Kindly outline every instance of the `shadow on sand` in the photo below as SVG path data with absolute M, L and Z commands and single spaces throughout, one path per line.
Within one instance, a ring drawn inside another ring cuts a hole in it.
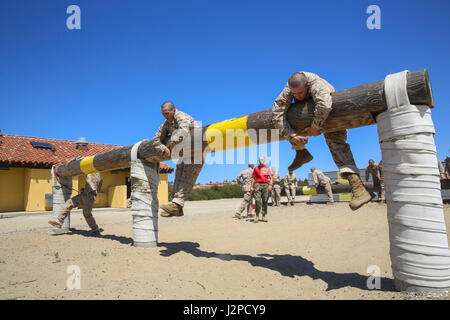
M 339 273 L 328 271 L 322 271 L 315 268 L 314 263 L 300 256 L 295 256 L 288 254 L 283 255 L 267 254 L 258 254 L 256 257 L 248 255 L 224 253 L 224 254 L 213 252 L 202 251 L 199 244 L 195 242 L 178 242 L 174 243 L 159 243 L 157 247 L 164 247 L 165 249 L 161 250 L 160 254 L 167 257 L 180 252 L 184 252 L 200 258 L 214 258 L 226 261 L 245 261 L 255 267 L 260 267 L 269 269 L 278 272 L 283 276 L 289 277 L 302 276 L 307 276 L 315 280 L 320 279 L 327 283 L 327 291 L 348 287 L 352 287 L 364 290 L 370 290 L 367 286 L 368 276 L 355 273 Z M 395 292 L 393 279 L 381 277 L 381 291 L 388 292 Z
M 91 231 L 89 230 L 80 230 L 71 228 L 70 230 L 72 234 L 79 235 L 86 237 L 89 237 L 106 239 L 120 242 L 122 244 L 128 245 L 132 245 L 133 243 L 133 239 L 128 237 L 121 236 L 100 234 L 101 235 L 93 235 Z M 102 231 L 103 233 L 103 229 L 99 229 Z

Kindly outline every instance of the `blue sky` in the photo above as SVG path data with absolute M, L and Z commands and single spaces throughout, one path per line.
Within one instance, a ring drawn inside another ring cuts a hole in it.
M 142 139 L 151 139 L 163 119 L 159 107 L 164 100 L 172 100 L 182 110 L 190 114 L 205 125 L 269 108 L 282 89 L 291 73 L 302 70 L 316 73 L 330 82 L 339 90 L 383 79 L 387 74 L 408 70 L 414 71 L 426 68 L 430 73 L 436 107 L 433 111 L 438 158 L 442 160 L 449 154 L 450 118 L 448 79 L 450 72 L 450 43 L 447 38 L 450 31 L 450 1 L 366 1 L 362 0 L 326 1 L 199 1 L 49 0 L 35 1 L 1 0 L 0 8 L 0 128 L 4 133 L 73 140 L 84 136 L 91 142 L 130 145 Z M 381 159 L 376 126 L 349 130 L 349 140 L 358 167 L 365 167 L 369 158 Z M 312 162 L 296 171 L 297 176 L 305 178 L 311 165 L 326 172 L 337 169 L 322 136 L 311 138 L 308 148 L 315 158 Z M 215 165 L 205 165 L 198 182 L 232 180 L 246 165 Z M 376 3 L 381 9 L 381 30 L 368 30 L 366 7 Z M 67 30 L 67 6 L 75 4 L 81 8 L 81 30 Z M 280 173 L 284 175 L 294 155 L 288 142 L 280 142 Z

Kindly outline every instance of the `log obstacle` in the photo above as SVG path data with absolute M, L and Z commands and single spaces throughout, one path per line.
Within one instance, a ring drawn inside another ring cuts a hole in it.
M 383 80 L 336 92 L 332 96 L 332 110 L 325 123 L 324 132 L 329 132 L 372 125 L 377 123 L 382 150 L 383 166 L 385 170 L 386 196 L 390 233 L 392 267 L 397 290 L 434 292 L 450 289 L 450 251 L 448 247 L 440 189 L 435 147 L 433 138 L 434 130 L 429 109 L 435 107 L 428 73 L 425 69 L 415 72 L 405 72 L 388 76 Z M 250 146 L 282 140 L 272 121 L 273 116 L 271 108 L 262 111 L 192 130 L 185 140 L 183 160 L 190 158 L 192 162 L 199 156 L 219 151 Z M 66 179 L 78 175 L 126 168 L 130 167 L 133 145 L 57 166 L 55 170 L 58 176 Z M 287 114 L 287 120 L 295 131 L 299 134 L 313 122 L 314 102 L 310 99 L 305 101 L 293 103 Z M 137 148 L 136 158 L 149 163 L 155 163 L 169 159 L 155 148 L 153 140 L 143 140 Z M 149 195 L 157 191 L 148 184 L 147 193 L 147 213 L 143 216 L 151 216 L 154 211 L 151 207 L 154 203 Z M 429 165 L 423 166 L 414 154 L 425 154 Z M 157 230 L 157 216 L 153 220 L 153 227 L 140 229 L 155 234 Z M 425 190 L 425 194 L 417 204 L 415 189 Z M 410 131 L 402 129 L 402 121 L 393 121 L 398 118 L 405 119 Z M 414 179 L 418 169 L 422 179 Z M 153 245 L 157 244 L 157 236 L 153 236 Z M 395 142 L 406 138 L 405 134 L 409 135 L 403 143 Z M 424 143 L 427 151 L 421 153 Z M 422 126 L 424 120 L 421 116 L 425 116 L 426 123 Z
M 198 142 L 191 138 L 190 145 L 192 161 L 199 153 L 203 154 L 282 140 L 272 121 L 272 108 L 262 111 L 227 120 L 190 131 L 190 137 L 199 137 Z M 329 132 L 371 125 L 376 123 L 375 116 L 387 109 L 384 91 L 384 79 L 372 83 L 336 92 L 332 96 L 332 110 L 324 125 L 324 132 Z M 82 159 L 74 160 L 67 164 L 58 165 L 56 169 L 58 176 L 66 178 L 83 174 L 120 169 L 130 167 L 130 157 L 132 145 Z M 425 69 L 407 74 L 407 87 L 408 97 L 412 104 L 434 106 L 433 98 L 428 71 Z M 287 118 L 293 129 L 300 133 L 311 124 L 314 114 L 314 102 L 310 99 L 305 101 L 293 103 L 288 112 Z M 158 162 L 171 160 L 155 149 L 152 140 L 144 140 L 140 145 L 138 151 L 138 158 L 145 159 L 150 162 Z
M 308 195 L 323 194 L 327 194 L 324 187 L 320 186 L 316 188 L 312 186 L 301 186 L 296 188 L 296 195 Z M 351 193 L 351 186 L 348 184 L 331 184 L 331 187 L 333 194 L 346 193 Z M 363 184 L 365 185 L 366 189 L 370 192 L 374 192 L 378 191 L 374 188 L 374 186 L 372 182 L 364 182 Z M 282 195 L 286 195 L 285 191 L 284 187 L 281 193 Z
M 327 194 L 324 187 L 320 186 L 317 188 L 310 186 L 301 186 L 296 188 L 296 195 L 308 195 L 323 194 Z M 351 186 L 348 184 L 337 183 L 339 184 L 331 184 L 333 194 L 344 193 L 351 193 Z M 440 180 L 441 190 L 450 189 L 450 178 L 445 180 Z M 366 188 L 370 192 L 379 192 L 374 186 L 373 182 L 363 182 Z M 281 195 L 286 195 L 284 187 L 282 189 Z

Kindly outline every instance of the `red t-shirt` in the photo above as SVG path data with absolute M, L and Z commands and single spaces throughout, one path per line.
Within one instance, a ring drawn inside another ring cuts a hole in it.
M 253 171 L 253 175 L 255 178 L 255 182 L 262 182 L 267 183 L 268 181 L 268 176 L 272 176 L 272 174 L 270 168 L 265 165 L 261 166 L 262 165 L 258 165 Z

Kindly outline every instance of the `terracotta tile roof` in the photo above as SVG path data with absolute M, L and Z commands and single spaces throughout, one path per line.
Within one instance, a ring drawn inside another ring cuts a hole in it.
M 78 156 L 84 157 L 124 147 L 119 145 L 113 145 L 88 142 L 88 146 L 87 150 L 77 149 L 74 141 L 25 136 L 5 134 L 0 137 L 0 163 L 12 164 L 49 166 L 62 162 Z M 30 142 L 50 143 L 55 148 L 51 149 L 35 148 Z M 162 173 L 171 173 L 175 169 L 161 162 L 160 167 Z

